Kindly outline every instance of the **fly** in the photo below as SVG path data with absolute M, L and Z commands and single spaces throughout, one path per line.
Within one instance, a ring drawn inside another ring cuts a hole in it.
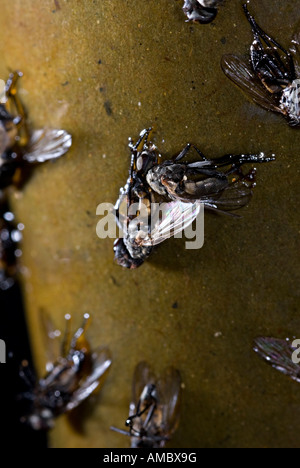
M 295 381 L 300 382 L 300 368 L 298 354 L 299 356 L 299 349 L 297 352 L 297 347 L 294 347 L 292 342 L 288 340 L 279 339 L 270 337 L 257 337 L 255 341 L 254 351 L 256 352 L 264 359 L 273 367 L 288 376 Z M 292 358 L 296 351 L 297 357 L 297 362 L 294 362 Z
M 160 155 L 155 145 L 149 141 L 152 128 L 141 131 L 140 137 L 134 146 L 130 139 L 131 161 L 129 177 L 125 186 L 120 191 L 120 195 L 115 207 L 116 222 L 123 231 L 123 238 L 117 239 L 114 245 L 115 259 L 119 265 L 132 269 L 139 267 L 152 252 L 153 247 L 187 228 L 197 217 L 201 208 L 201 203 L 207 209 L 219 211 L 229 211 L 238 209 L 246 205 L 250 201 L 255 183 L 256 170 L 252 169 L 247 173 L 242 173 L 241 166 L 246 163 L 259 163 L 271 161 L 274 157 L 266 157 L 264 153 L 240 155 L 226 155 L 218 159 L 206 159 L 199 149 L 189 144 L 176 156 L 172 159 L 159 164 Z M 183 160 L 192 147 L 201 159 L 191 163 Z M 164 216 L 155 218 L 160 202 L 164 202 Z M 144 216 L 136 216 L 139 212 L 144 212 Z
M 17 87 L 18 79 L 22 76 L 22 72 L 13 72 L 9 77 L 4 90 L 4 96 L 2 96 L 0 106 L 0 190 L 13 183 L 17 169 L 22 169 L 29 166 L 58 158 L 65 154 L 71 146 L 72 142 L 72 137 L 65 130 L 53 129 L 46 129 L 30 131 L 27 124 L 26 114 L 22 103 L 18 96 Z
M 217 8 L 218 4 L 220 4 L 222 0 L 184 0 L 183 10 L 187 17 L 187 21 L 198 22 L 202 24 L 206 24 L 212 22 L 215 18 L 218 12 Z
M 138 207 L 143 205 L 151 216 L 151 203 L 155 201 L 153 194 L 146 180 L 146 175 L 149 169 L 158 163 L 159 154 L 155 145 L 148 141 L 153 128 L 149 128 L 142 131 L 135 146 L 130 138 L 129 142 L 129 146 L 131 153 L 131 162 L 128 181 L 125 186 L 120 191 L 120 195 L 115 206 L 116 212 L 116 222 L 125 232 L 124 239 L 117 239 L 114 245 L 115 257 L 118 264 L 124 267 L 134 269 L 141 265 L 150 254 L 152 250 L 152 244 L 146 245 L 145 239 L 138 238 L 136 230 L 130 230 L 129 223 L 134 219 L 134 215 L 130 215 L 130 208 L 134 203 Z M 122 217 L 123 205 L 126 212 L 123 222 Z
M 251 98 L 253 102 L 268 110 L 281 114 L 287 119 L 290 126 L 300 126 L 300 82 L 299 37 L 296 37 L 293 41 L 293 46 L 290 51 L 285 50 L 279 43 L 261 29 L 249 12 L 246 3 L 243 7 L 247 18 L 251 26 L 254 38 L 250 50 L 250 61 L 246 59 L 233 55 L 227 55 L 223 56 L 221 64 L 225 74 Z
M 172 367 L 167 368 L 161 377 L 157 379 L 149 366 L 146 362 L 140 362 L 136 367 L 134 374 L 132 386 L 132 402 L 130 403 L 129 416 L 125 423 L 129 431 L 121 430 L 114 427 L 110 429 L 131 437 L 131 448 L 162 448 L 171 437 L 177 428 L 179 423 L 179 417 L 181 397 L 181 377 L 179 371 Z
M 79 405 L 100 387 L 112 362 L 110 352 L 107 348 L 98 348 L 92 351 L 85 335 L 91 317 L 85 313 L 83 324 L 72 337 L 70 327 L 70 316 L 66 316 L 66 328 L 61 350 L 61 355 L 54 361 L 49 361 L 46 367 L 47 373 L 43 379 L 36 383 L 33 378 L 27 366 L 23 364 L 20 375 L 32 389 L 22 396 L 31 402 L 31 411 L 22 420 L 36 430 L 48 430 L 54 426 L 54 419 L 64 413 L 71 411 Z M 60 333 L 52 328 L 48 318 L 44 317 L 45 324 L 50 338 L 56 338 Z

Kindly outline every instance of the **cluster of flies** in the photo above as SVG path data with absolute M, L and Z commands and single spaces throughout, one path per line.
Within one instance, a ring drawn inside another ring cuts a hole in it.
M 300 127 L 300 37 L 299 32 L 294 36 L 289 51 L 283 47 L 260 27 L 249 12 L 246 3 L 243 7 L 247 19 L 250 24 L 253 35 L 253 41 L 250 47 L 250 57 L 239 57 L 235 55 L 226 55 L 222 57 L 221 65 L 224 72 L 237 86 L 241 88 L 252 101 L 265 109 L 282 115 L 291 127 Z M 255 341 L 254 350 L 273 367 L 296 381 L 300 383 L 300 365 L 291 359 L 296 350 L 289 339 L 284 340 L 271 337 L 258 337 Z M 189 21 L 204 23 L 212 22 L 217 13 L 217 6 L 222 1 L 185 0 L 183 9 Z
M 191 224 L 199 214 L 199 202 L 210 210 L 230 213 L 244 206 L 250 201 L 255 183 L 256 169 L 242 171 L 244 164 L 267 162 L 273 160 L 273 156 L 267 157 L 262 153 L 257 154 L 227 155 L 217 159 L 207 159 L 196 146 L 188 144 L 173 159 L 160 162 L 161 155 L 151 140 L 152 128 L 142 130 L 135 145 L 130 139 L 131 164 L 127 183 L 121 190 L 116 206 L 116 220 L 124 228 L 121 206 L 128 208 L 134 203 L 143 203 L 150 211 L 152 203 L 163 201 L 168 204 L 168 214 L 142 238 L 128 227 L 122 239 L 116 241 L 114 247 L 116 261 L 121 266 L 132 269 L 139 267 L 150 254 L 154 247 Z M 72 337 L 70 316 L 66 316 L 66 329 L 61 344 L 61 350 L 54 352 L 60 334 L 52 325 L 50 319 L 45 316 L 43 322 L 46 333 L 52 344 L 46 347 L 53 352 L 46 367 L 46 375 L 37 382 L 25 361 L 20 372 L 29 389 L 23 396 L 30 402 L 30 409 L 22 420 L 37 430 L 47 430 L 53 427 L 55 418 L 72 410 L 101 388 L 112 362 L 110 349 L 103 347 L 92 350 L 86 337 L 86 331 L 90 322 L 90 316 L 86 314 L 82 325 Z M 7 190 L 12 186 L 21 187 L 35 165 L 59 158 L 68 151 L 72 143 L 72 137 L 64 130 L 48 129 L 30 131 L 23 106 L 18 96 L 16 85 L 21 73 L 17 72 L 10 75 L 1 96 L 0 109 L 0 289 L 8 289 L 13 283 L 17 269 L 18 243 L 21 238 L 21 227 L 14 224 L 14 216 L 8 207 Z M 233 55 L 222 57 L 222 67 L 226 75 L 247 93 L 254 102 L 267 109 L 282 114 L 291 126 L 300 126 L 299 95 L 300 72 L 298 40 L 294 37 L 292 50 L 285 50 L 280 44 L 261 29 L 244 5 L 245 14 L 251 26 L 254 38 L 250 48 L 250 58 L 243 59 Z M 132 399 L 125 425 L 127 430 L 110 427 L 115 431 L 130 437 L 132 447 L 164 447 L 178 426 L 182 383 L 179 371 L 173 367 L 167 368 L 162 376 L 157 379 L 146 362 L 140 362 L 135 368 L 132 386 Z M 300 366 L 290 361 L 293 349 L 288 341 L 271 338 L 257 338 L 254 350 L 276 368 L 300 382 Z M 183 10 L 189 21 L 208 23 L 216 17 L 219 0 L 185 0 Z M 198 159 L 187 162 L 186 157 L 192 150 Z M 129 226 L 131 220 L 129 216 L 124 222 Z
M 89 397 L 96 394 L 102 387 L 112 363 L 111 351 L 106 347 L 99 347 L 93 350 L 86 337 L 86 332 L 91 320 L 88 314 L 84 315 L 82 326 L 72 336 L 71 329 L 71 317 L 67 314 L 64 336 L 54 327 L 50 319 L 46 314 L 41 313 L 44 335 L 47 339 L 46 347 L 49 359 L 46 365 L 46 375 L 37 382 L 33 376 L 26 362 L 22 364 L 20 374 L 28 386 L 28 391 L 21 396 L 30 402 L 30 409 L 22 420 L 36 430 L 48 430 L 54 427 L 54 422 L 56 418 L 75 409 Z M 158 379 L 149 364 L 143 361 L 135 367 L 132 383 L 132 394 L 128 416 L 125 422 L 126 430 L 111 426 L 112 430 L 130 438 L 132 448 L 162 448 L 171 438 L 179 424 L 182 388 L 182 379 L 179 371 L 170 365 Z M 291 356 L 295 349 L 289 341 L 272 338 L 259 337 L 255 341 L 254 350 L 275 368 L 300 383 L 300 365 L 293 363 Z
M 22 362 L 20 374 L 27 387 L 27 391 L 20 396 L 28 402 L 28 410 L 21 420 L 35 430 L 48 430 L 52 428 L 57 417 L 64 413 L 68 413 L 76 408 L 91 395 L 96 393 L 102 386 L 112 362 L 110 350 L 104 346 L 92 350 L 85 335 L 91 319 L 89 315 L 85 314 L 82 326 L 72 335 L 71 328 L 71 317 L 67 315 L 64 335 L 59 344 L 60 332 L 55 329 L 49 317 L 41 313 L 44 334 L 47 338 L 45 345 L 49 358 L 46 367 L 46 375 L 37 381 L 27 361 Z M 12 187 L 22 188 L 30 173 L 31 169 L 37 164 L 56 159 L 64 155 L 72 145 L 71 135 L 63 130 L 29 130 L 25 111 L 17 92 L 17 81 L 22 75 L 19 71 L 11 74 L 1 95 L 0 114 L 0 149 L 1 153 L 0 176 L 1 201 L 0 208 L 0 287 L 7 290 L 14 282 L 17 270 L 18 244 L 21 239 L 21 225 L 15 227 L 13 214 L 8 208 L 7 191 Z M 156 379 L 147 363 L 141 362 L 136 368 L 133 380 L 133 396 L 126 425 L 128 432 L 112 428 L 131 437 L 131 447 L 163 447 L 178 426 L 181 388 L 181 378 L 178 370 L 169 367 L 161 378 Z
M 57 417 L 73 410 L 89 397 L 96 394 L 102 386 L 112 363 L 111 352 L 107 347 L 98 347 L 93 351 L 85 335 L 91 319 L 89 315 L 85 314 L 82 326 L 71 336 L 71 317 L 67 315 L 65 332 L 62 340 L 57 339 L 62 335 L 54 328 L 50 319 L 43 312 L 42 319 L 44 334 L 48 339 L 47 347 L 49 359 L 46 365 L 46 375 L 37 382 L 33 376 L 27 362 L 23 363 L 20 373 L 28 387 L 28 391 L 21 396 L 30 402 L 28 413 L 21 419 L 35 430 L 48 430 L 54 427 L 54 422 Z M 157 379 L 147 362 L 140 362 L 135 368 L 132 385 L 132 398 L 129 409 L 129 414 L 124 426 L 129 430 L 124 430 L 113 427 L 110 428 L 131 438 L 131 447 L 149 447 L 153 448 L 164 447 L 176 429 L 179 421 L 182 382 L 179 371 L 172 367 L 167 368 L 162 376 Z
M 298 33 L 293 37 L 290 49 L 286 49 L 260 27 L 248 10 L 247 4 L 243 4 L 243 8 L 247 19 L 251 27 L 253 35 L 253 41 L 250 47 L 250 57 L 239 57 L 235 55 L 224 55 L 220 64 L 225 74 L 250 97 L 253 102 L 270 111 L 278 113 L 285 117 L 290 125 L 296 127 L 300 125 L 300 63 L 299 44 L 300 38 Z M 183 10 L 189 21 L 204 23 L 212 21 L 217 13 L 217 7 L 223 0 L 185 0 Z
M 140 266 L 151 253 L 155 246 L 187 228 L 198 216 L 201 203 L 207 209 L 229 213 L 246 205 L 250 200 L 255 182 L 256 170 L 252 169 L 246 173 L 242 171 L 242 165 L 249 163 L 259 163 L 274 160 L 273 156 L 267 157 L 262 153 L 257 154 L 227 155 L 217 159 L 207 159 L 197 147 L 189 144 L 177 155 L 173 159 L 160 162 L 160 155 L 157 148 L 150 140 L 151 127 L 142 131 L 135 145 L 130 139 L 129 145 L 131 160 L 129 175 L 125 186 L 121 188 L 119 197 L 115 206 L 116 221 L 123 233 L 123 237 L 115 241 L 114 249 L 116 262 L 123 267 L 134 269 Z M 266 109 L 282 114 L 288 120 L 289 126 L 300 126 L 300 74 L 298 41 L 294 38 L 292 50 L 288 51 L 261 29 L 249 12 L 246 3 L 243 7 L 246 17 L 251 26 L 254 38 L 250 48 L 250 58 L 240 58 L 234 55 L 223 56 L 222 67 L 225 73 L 250 96 L 253 101 Z M 158 220 L 154 226 L 149 222 L 141 229 L 131 229 L 136 215 L 129 216 L 130 207 L 134 204 L 146 206 L 148 211 L 148 222 L 153 214 L 151 208 L 157 206 L 161 201 L 167 205 L 166 216 Z M 208 1 L 185 1 L 184 11 L 189 14 L 189 20 L 200 21 L 196 15 L 215 8 L 218 2 Z M 198 160 L 189 161 L 185 159 L 193 148 Z

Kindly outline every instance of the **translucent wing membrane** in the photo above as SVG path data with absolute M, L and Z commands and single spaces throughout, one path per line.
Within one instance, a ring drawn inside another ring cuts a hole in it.
M 41 130 L 37 130 L 33 132 L 28 148 L 25 155 L 23 157 L 24 160 L 30 163 L 41 163 L 50 160 L 56 159 L 62 156 L 68 151 L 72 144 L 72 138 L 70 134 L 63 130 L 53 129 L 45 129 Z
M 283 373 L 287 375 L 295 381 L 300 382 L 300 365 L 293 362 L 293 354 L 296 350 L 289 341 L 285 340 L 268 337 L 260 337 L 255 339 L 255 345 L 254 350 L 273 367 Z
M 211 208 L 216 209 L 222 211 L 233 211 L 243 207 L 247 205 L 251 199 L 253 193 L 252 191 L 253 183 L 249 184 L 242 180 L 238 180 L 230 185 L 224 189 L 220 195 L 215 197 L 216 198 L 210 197 L 204 198 L 202 201 L 207 209 Z M 255 171 L 256 170 L 252 170 L 251 173 L 254 181 Z
M 157 385 L 157 391 L 159 398 L 159 404 L 161 405 L 162 417 L 162 432 L 171 436 L 178 426 L 180 413 L 181 393 L 181 377 L 179 371 L 173 368 L 174 367 L 169 367 L 165 372 L 163 376 L 158 380 Z
M 268 110 L 269 110 L 283 114 L 284 113 L 277 103 L 275 96 L 269 93 L 252 70 L 249 61 L 234 55 L 226 55 L 222 57 L 221 64 L 224 73 L 251 98 L 253 102 Z
M 133 377 L 132 386 L 132 408 L 137 408 L 141 395 L 146 385 L 155 384 L 155 376 L 151 368 L 146 361 L 142 361 L 136 366 Z
M 201 206 L 201 202 L 187 203 L 179 201 L 176 201 L 164 204 L 165 209 L 161 222 L 157 221 L 155 228 L 151 232 L 151 237 L 143 242 L 143 245 L 148 246 L 154 246 L 159 244 L 165 240 L 179 233 L 192 224 L 192 223 L 197 217 L 200 212 Z

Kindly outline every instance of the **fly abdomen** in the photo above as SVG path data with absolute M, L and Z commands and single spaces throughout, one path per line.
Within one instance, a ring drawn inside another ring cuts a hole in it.
M 298 79 L 293 81 L 291 85 L 285 88 L 282 92 L 280 103 L 280 107 L 287 115 L 290 120 L 290 125 L 294 125 L 296 126 L 300 124 L 300 79 Z

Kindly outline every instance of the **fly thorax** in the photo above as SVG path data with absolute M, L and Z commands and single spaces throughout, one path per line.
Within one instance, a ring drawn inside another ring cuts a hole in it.
M 280 102 L 280 107 L 288 116 L 291 120 L 295 122 L 295 124 L 300 124 L 300 79 L 296 79 L 287 87 L 282 91 L 282 96 Z
M 153 170 L 148 171 L 146 178 L 147 182 L 152 189 L 153 190 L 158 194 L 163 196 L 167 194 L 166 188 L 162 185 L 161 181 L 160 176 L 156 170 L 156 168 L 151 169 Z

